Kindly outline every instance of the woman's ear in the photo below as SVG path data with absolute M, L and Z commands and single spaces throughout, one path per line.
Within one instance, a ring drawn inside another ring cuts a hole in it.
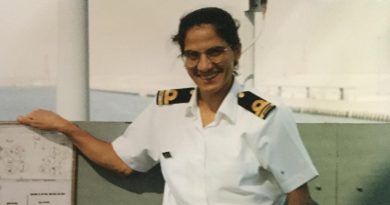
M 234 63 L 235 67 L 237 65 L 239 60 L 241 56 L 241 45 L 239 46 L 233 50 L 234 56 Z
M 242 51 L 241 50 L 241 45 L 239 46 L 235 49 L 233 51 L 235 56 L 235 60 L 238 61 L 241 56 Z

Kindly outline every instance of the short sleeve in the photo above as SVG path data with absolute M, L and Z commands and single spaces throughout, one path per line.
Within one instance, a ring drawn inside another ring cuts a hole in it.
M 265 168 L 271 172 L 283 191 L 287 193 L 292 191 L 303 184 L 318 176 L 318 172 L 314 166 L 301 139 L 295 122 L 289 109 L 282 105 L 281 104 L 269 117 L 266 128 L 263 133 L 265 134 L 269 145 L 263 151 L 263 160 L 265 163 Z
M 154 121 L 155 105 L 151 104 L 139 115 L 133 123 L 129 125 L 129 126 L 124 133 L 112 142 L 113 149 L 120 158 L 131 168 L 137 171 L 146 172 L 158 163 L 158 142 L 153 132 Z

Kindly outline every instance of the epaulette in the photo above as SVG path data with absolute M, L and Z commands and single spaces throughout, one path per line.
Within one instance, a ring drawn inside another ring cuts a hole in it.
M 265 119 L 268 115 L 276 106 L 249 91 L 246 91 L 238 93 L 238 104 L 247 110 L 253 113 L 257 116 L 263 119 Z
M 158 91 L 157 95 L 156 100 L 157 105 L 168 105 L 180 103 L 185 103 L 189 102 L 193 93 L 195 88 L 181 88 L 183 89 L 178 89 L 162 90 Z

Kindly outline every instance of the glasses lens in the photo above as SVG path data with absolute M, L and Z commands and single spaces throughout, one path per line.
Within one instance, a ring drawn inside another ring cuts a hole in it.
M 193 51 L 184 51 L 182 55 L 182 58 L 184 62 L 186 67 L 195 67 L 197 64 L 199 60 L 201 54 L 199 52 Z
M 212 61 L 214 63 L 218 63 L 222 61 L 224 56 L 223 54 L 224 54 L 227 48 L 226 47 L 218 46 L 216 47 L 214 47 L 207 50 L 206 51 L 205 53 L 211 62 Z

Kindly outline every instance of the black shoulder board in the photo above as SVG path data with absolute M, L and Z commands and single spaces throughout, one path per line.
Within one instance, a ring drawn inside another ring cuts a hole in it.
M 246 92 L 240 92 L 238 95 L 238 104 L 247 110 L 253 113 L 257 116 L 263 119 L 265 119 L 268 115 L 276 106 L 267 101 L 248 91 L 244 91 Z
M 167 105 L 181 103 L 186 103 L 190 101 L 193 91 L 194 93 L 194 88 L 184 88 L 180 89 L 162 90 L 158 91 L 156 101 L 157 105 Z

